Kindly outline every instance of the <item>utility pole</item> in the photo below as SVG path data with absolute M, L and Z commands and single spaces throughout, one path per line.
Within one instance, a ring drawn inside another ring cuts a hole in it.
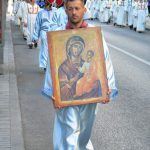
M 4 35 L 5 30 L 6 16 L 7 4 L 7 0 L 0 0 L 0 74 L 2 74 L 2 70 L 3 58 L 3 52 L 4 40 L 5 36 L 4 38 L 5 33 Z

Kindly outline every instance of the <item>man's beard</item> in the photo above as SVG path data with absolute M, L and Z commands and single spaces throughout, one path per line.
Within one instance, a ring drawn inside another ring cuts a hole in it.
M 79 18 L 78 20 L 70 19 L 70 22 L 74 24 L 77 24 L 81 22 L 81 20 Z

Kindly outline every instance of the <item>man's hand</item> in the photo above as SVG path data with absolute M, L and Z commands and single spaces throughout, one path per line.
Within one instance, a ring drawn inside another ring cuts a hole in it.
M 55 109 L 61 109 L 61 107 L 56 107 L 55 104 L 55 97 L 53 96 L 51 96 L 51 100 L 53 101 L 53 105 Z
M 102 104 L 106 104 L 111 101 L 110 100 L 111 89 L 109 89 L 107 93 L 107 99 L 101 101 Z
M 107 99 L 104 99 L 106 100 L 102 100 L 101 102 L 102 104 L 106 104 L 111 100 Z

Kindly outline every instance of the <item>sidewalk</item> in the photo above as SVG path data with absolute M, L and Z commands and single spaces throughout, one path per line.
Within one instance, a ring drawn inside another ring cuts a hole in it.
M 13 47 L 11 31 L 9 16 L 7 16 L 6 25 L 5 36 L 4 55 L 4 63 L 2 67 L 3 67 L 3 75 L 0 75 L 0 150 L 24 150 L 24 144 L 22 132 L 22 126 L 21 117 L 20 106 L 18 96 L 17 82 L 16 80 L 15 69 L 14 58 Z

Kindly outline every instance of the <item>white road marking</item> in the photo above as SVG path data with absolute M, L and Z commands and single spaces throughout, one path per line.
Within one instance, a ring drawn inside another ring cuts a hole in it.
M 109 43 L 107 43 L 109 47 L 111 47 L 118 51 L 123 53 L 141 62 L 145 64 L 150 66 L 150 62 L 143 59 L 128 52 L 124 50 Z

